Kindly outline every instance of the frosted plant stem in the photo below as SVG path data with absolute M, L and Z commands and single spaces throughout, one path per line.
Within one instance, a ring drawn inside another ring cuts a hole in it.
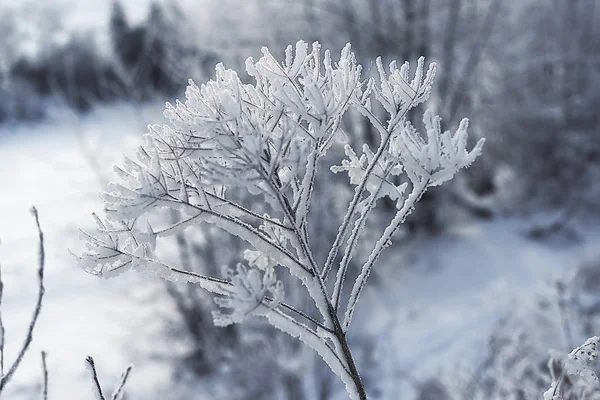
M 211 210 L 196 206 L 188 202 L 178 202 L 180 203 L 216 218 L 217 222 L 213 223 L 216 225 L 232 234 L 237 236 L 248 242 L 257 248 L 262 247 L 254 241 L 258 239 L 260 242 L 276 251 L 288 259 L 292 263 L 299 267 L 299 268 L 311 273 L 305 266 L 284 248 L 283 248 L 251 225 L 236 218 L 228 215 L 224 215 Z M 239 232 L 244 232 L 244 235 L 233 233 L 236 231 L 228 228 L 232 226 L 235 226 Z M 165 200 L 171 202 L 176 203 L 179 201 L 171 200 Z M 281 263 L 289 265 L 290 264 L 289 263 Z
M 354 195 L 343 221 L 339 229 L 327 258 L 326 262 L 321 274 L 322 279 L 326 279 L 333 265 L 333 264 L 351 221 L 357 206 L 358 206 L 362 193 L 371 174 L 388 143 L 390 139 L 390 135 L 386 135 L 385 139 L 383 140 L 371 162 L 367 167 L 365 174 L 359 185 L 355 190 Z
M 359 185 L 355 190 L 354 196 L 351 202 L 336 236 L 333 244 L 326 261 L 325 265 L 321 274 L 322 279 L 326 279 L 332 267 L 341 245 L 344 237 L 345 237 L 352 218 L 360 201 L 361 196 L 371 175 L 377 164 L 380 158 L 388 146 L 392 136 L 392 132 L 397 124 L 390 125 L 386 128 L 369 110 L 363 107 L 360 111 L 369 116 L 369 120 L 375 125 L 376 129 L 380 132 L 382 140 L 373 158 L 367 167 L 364 175 Z M 401 112 L 401 116 L 396 121 L 402 121 L 410 108 L 410 104 L 408 103 Z
M 303 190 L 299 197 L 296 214 L 299 218 L 298 224 L 300 224 L 305 231 L 306 225 L 306 219 L 309 209 L 317 171 L 318 153 L 317 151 L 318 143 L 314 141 L 313 150 L 309 155 L 309 159 L 306 172 L 301 186 Z
M 363 266 L 360 274 L 357 278 L 353 286 L 344 318 L 344 331 L 347 331 L 352 319 L 356 304 L 364 288 L 373 266 L 382 252 L 390 243 L 392 237 L 396 231 L 413 209 L 415 204 L 421 197 L 426 190 L 429 181 L 425 181 L 414 187 L 410 195 L 405 201 L 403 206 L 397 213 L 386 229 L 381 237 L 377 242 L 368 259 Z
M 341 347 L 342 354 L 345 361 L 347 362 L 350 373 L 360 400 L 367 400 L 365 389 L 353 359 L 347 342 L 345 333 L 343 330 L 336 312 L 331 303 L 327 299 L 328 308 L 332 317 L 332 321 L 334 325 L 334 333 Z M 350 391 L 348 390 L 350 395 Z
M 314 264 L 314 270 L 316 274 L 315 279 L 319 280 L 319 286 L 321 290 L 322 300 L 326 304 L 328 316 L 333 329 L 333 332 L 340 346 L 343 359 L 346 363 L 357 393 L 359 400 L 366 400 L 367 398 L 364 387 L 347 342 L 345 333 L 343 330 L 337 314 L 336 310 L 328 297 L 328 294 L 324 282 L 319 276 L 316 268 L 316 264 Z M 298 233 L 298 237 L 301 243 L 305 243 L 302 236 Z M 350 392 L 350 389 L 347 385 L 347 389 L 352 398 L 353 393 Z M 314 263 L 311 256 L 309 259 Z
M 332 326 L 333 333 L 337 340 L 342 354 L 340 355 L 346 363 L 359 400 L 367 400 L 365 389 L 352 356 L 347 342 L 345 333 L 343 330 L 336 311 L 328 296 L 327 290 L 323 280 L 318 273 L 317 265 L 313 258 L 304 236 L 298 228 L 291 206 L 285 197 L 270 182 L 271 186 L 274 191 L 287 218 L 294 227 L 295 235 L 304 258 L 306 258 L 310 264 L 310 268 L 315 274 L 314 279 L 318 281 L 320 292 L 321 300 L 326 306 L 326 314 L 322 316 L 327 318 Z M 353 399 L 353 394 L 347 384 L 347 390 Z
M 351 234 L 341 262 L 337 274 L 332 297 L 333 306 L 337 311 L 339 308 L 340 300 L 348 268 L 361 233 L 362 233 L 367 220 L 379 196 L 379 194 L 390 172 L 390 167 L 385 172 L 378 187 L 377 191 L 368 198 L 368 202 L 357 221 L 355 222 L 355 226 Z

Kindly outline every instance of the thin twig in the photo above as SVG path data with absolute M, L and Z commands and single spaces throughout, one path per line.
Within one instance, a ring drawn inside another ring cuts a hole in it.
M 46 361 L 47 353 L 44 351 L 41 352 L 41 357 L 43 376 L 42 398 L 44 400 L 48 400 L 48 371 Z
M 347 243 L 337 274 L 332 297 L 332 303 L 337 312 L 339 307 L 344 283 L 349 266 L 353 256 L 354 251 L 358 243 L 360 236 L 369 217 L 371 212 L 374 208 L 377 201 L 380 196 L 380 193 L 391 171 L 393 165 L 391 165 L 386 168 L 376 191 L 367 198 L 368 202 L 363 211 L 360 212 L 360 216 L 355 223 L 355 227 L 352 231 Z
M 386 128 L 371 112 L 372 117 L 369 119 L 375 126 L 382 136 L 381 142 L 373 158 L 369 163 L 359 185 L 355 188 L 355 192 L 344 218 L 333 243 L 322 271 L 321 272 L 321 279 L 326 280 L 336 257 L 344 239 L 357 207 L 359 205 L 362 194 L 372 173 L 388 145 L 392 137 L 392 133 L 396 125 L 390 125 Z M 402 111 L 399 121 L 405 117 L 413 100 Z M 370 111 L 365 108 L 370 114 Z
M 6 374 L 1 377 L 0 384 L 0 394 L 16 371 L 29 347 L 30 344 L 33 338 L 33 331 L 37 322 L 41 310 L 43 297 L 45 292 L 45 289 L 43 281 L 44 277 L 45 253 L 44 248 L 44 239 L 39 220 L 37 208 L 32 207 L 31 212 L 35 219 L 38 231 L 39 241 L 39 261 L 38 272 L 39 288 L 37 300 L 33 315 L 29 326 L 26 338 L 16 359 Z
M 97 372 L 95 365 L 94 359 L 90 356 L 89 355 L 86 359 L 87 364 L 88 363 L 92 377 L 92 379 L 94 384 L 93 388 L 95 391 L 96 398 L 102 400 L 106 400 L 103 393 L 98 377 Z
M 321 329 L 322 329 L 330 333 L 334 333 L 332 329 L 324 325 L 315 319 L 304 312 L 286 303 L 280 302 L 279 306 L 288 310 L 304 318 L 312 323 Z M 272 301 L 272 298 L 265 296 L 266 300 Z
M 267 182 L 273 191 L 280 204 L 285 216 L 294 227 L 295 233 L 299 248 L 299 251 L 303 254 L 303 258 L 307 260 L 311 271 L 319 287 L 320 293 L 323 302 L 327 310 L 320 310 L 326 322 L 329 322 L 339 345 L 339 352 L 333 352 L 337 357 L 341 357 L 345 362 L 350 376 L 360 400 L 367 400 L 365 389 L 349 349 L 345 335 L 335 309 L 329 299 L 327 289 L 323 280 L 319 274 L 318 267 L 308 246 L 306 239 L 298 227 L 297 221 L 287 198 L 277 190 L 276 185 L 272 182 Z
M 122 373 L 119 383 L 111 396 L 111 400 L 121 400 L 124 393 L 124 387 L 126 384 L 130 373 L 133 368 L 133 365 L 129 365 L 126 370 Z
M 391 244 L 391 239 L 399 227 L 412 210 L 415 203 L 417 203 L 426 190 L 429 184 L 429 179 L 412 188 L 414 189 L 404 202 L 403 206 L 396 214 L 382 235 L 376 243 L 367 260 L 363 265 L 361 271 L 354 284 L 352 289 L 344 317 L 343 327 L 346 332 L 352 320 L 356 304 L 365 286 L 373 266 L 376 262 L 384 249 Z
M 269 246 L 276 251 L 289 260 L 293 265 L 297 266 L 305 272 L 314 276 L 314 272 L 309 269 L 292 254 L 286 249 L 280 246 L 267 236 L 251 225 L 234 217 L 197 206 L 188 202 L 184 202 L 178 199 L 174 199 L 162 198 L 161 200 L 166 202 L 182 204 L 196 210 L 204 212 L 216 218 L 220 221 L 236 225 L 240 228 L 239 232 L 249 233 L 253 239 L 258 239 L 263 243 Z M 235 235 L 257 247 L 246 235 L 242 235 L 235 233 Z M 214 224 L 231 233 L 225 228 L 217 223 Z M 289 264 L 284 262 L 283 265 L 287 265 L 289 268 Z

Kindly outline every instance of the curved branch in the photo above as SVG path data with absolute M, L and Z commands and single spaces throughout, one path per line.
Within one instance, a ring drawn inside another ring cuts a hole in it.
M 40 314 L 42 305 L 42 301 L 45 293 L 44 280 L 45 255 L 44 244 L 44 237 L 41 228 L 37 209 L 32 207 L 31 212 L 34 217 L 37 226 L 39 241 L 39 256 L 37 276 L 38 276 L 38 286 L 39 286 L 37 299 L 34 311 L 25 340 L 15 360 L 9 369 L 7 373 L 0 378 L 0 394 L 16 371 L 29 347 L 30 344 L 33 338 L 33 332 Z

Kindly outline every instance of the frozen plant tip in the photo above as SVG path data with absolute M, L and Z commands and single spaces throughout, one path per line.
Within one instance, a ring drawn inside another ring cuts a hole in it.
M 426 133 L 422 134 L 408 121 L 406 113 L 429 98 L 436 72 L 435 63 L 426 68 L 422 56 L 412 74 L 406 62 L 400 67 L 393 61 L 387 69 L 377 58 L 377 77 L 361 77 L 362 70 L 348 43 L 335 63 L 330 52 L 301 41 L 285 50 L 285 60 L 281 63 L 264 47 L 260 60 L 247 59 L 246 68 L 254 83 L 243 83 L 235 72 L 217 64 L 215 79 L 199 86 L 190 80 L 185 102 L 167 103 L 164 114 L 170 123 L 150 126 L 134 158 L 126 158 L 124 164 L 114 169 L 120 177 L 102 195 L 105 206 L 104 216 L 96 216 L 96 231 L 82 233 L 87 249 L 79 256 L 81 268 L 107 278 L 131 268 L 156 274 L 172 281 L 193 283 L 218 295 L 216 302 L 222 309 L 213 313 L 216 325 L 238 323 L 251 316 L 262 316 L 275 327 L 299 339 L 316 351 L 345 384 L 351 399 L 366 399 L 366 393 L 345 336 L 356 306 L 374 264 L 425 191 L 452 178 L 456 172 L 472 163 L 481 151 L 483 139 L 470 151 L 467 147 L 467 119 L 462 121 L 454 134 L 442 131 L 440 118 L 428 110 L 423 117 Z M 350 108 L 366 117 L 380 136 L 377 148 L 345 146 L 346 157 L 331 171 L 347 173 L 355 192 L 323 264 L 316 261 L 311 248 L 308 221 L 317 176 L 329 173 L 320 167 L 330 148 L 340 142 L 342 119 Z M 205 276 L 167 264 L 154 257 L 166 237 L 184 233 L 186 227 L 210 223 L 245 241 L 249 247 L 243 255 L 247 263 L 224 269 L 223 277 Z M 358 248 L 367 248 L 363 232 L 379 201 L 387 196 L 397 204 L 398 210 L 371 249 L 358 276 L 348 278 L 348 268 Z M 303 284 L 320 315 L 315 317 L 284 302 L 283 284 L 276 278 L 275 270 L 288 272 Z M 240 192 L 258 198 L 250 205 L 234 200 Z M 372 103 L 377 101 L 388 117 L 381 121 Z M 344 283 L 351 286 L 350 296 L 344 298 Z

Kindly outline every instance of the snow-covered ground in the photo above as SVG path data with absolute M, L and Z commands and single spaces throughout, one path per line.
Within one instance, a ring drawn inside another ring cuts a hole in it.
M 101 174 L 109 169 L 105 167 L 119 159 L 120 150 L 132 148 L 142 132 L 147 115 L 126 105 L 97 111 L 82 118 L 63 118 L 53 123 L 0 128 L 0 260 L 5 289 L 1 312 L 7 331 L 7 363 L 11 362 L 21 342 L 34 305 L 36 286 L 37 235 L 29 207 L 37 205 L 46 240 L 46 298 L 33 344 L 5 397 L 16 400 L 35 398 L 41 378 L 40 350 L 48 351 L 51 399 L 90 399 L 90 381 L 83 362 L 87 355 L 95 356 L 104 387 L 111 388 L 121 371 L 131 362 L 136 366 L 128 387 L 133 399 L 152 399 L 169 385 L 169 363 L 157 355 L 170 351 L 168 341 L 159 336 L 164 323 L 157 316 L 169 311 L 169 304 L 152 295 L 158 282 L 153 277 L 132 273 L 105 282 L 78 269 L 69 249 L 78 249 L 77 228 L 91 225 L 91 212 L 100 208 L 98 174 L 85 154 L 100 151 Z M 498 318 L 550 280 L 561 275 L 585 256 L 587 246 L 600 238 L 599 230 L 591 230 L 585 242 L 553 246 L 529 240 L 521 234 L 522 224 L 518 221 L 497 220 L 489 222 L 476 222 L 457 227 L 437 238 L 423 238 L 389 252 L 379 266 L 380 284 L 372 283 L 358 309 L 355 325 L 381 339 L 376 348 L 378 361 L 390 365 L 383 387 L 396 391 L 394 384 L 407 369 L 417 379 L 458 362 L 475 358 L 474 349 L 483 345 L 490 330 Z
M 128 138 L 144 129 L 138 110 L 124 107 L 120 110 L 102 111 L 82 119 L 67 118 L 58 123 L 3 128 L 0 132 L 0 173 L 2 200 L 0 204 L 0 259 L 5 287 L 2 313 L 7 332 L 7 358 L 9 363 L 20 345 L 33 309 L 37 289 L 36 272 L 38 246 L 34 220 L 28 211 L 33 204 L 38 208 L 46 243 L 46 297 L 31 349 L 7 393 L 7 398 L 31 398 L 31 394 L 41 377 L 40 350 L 47 350 L 50 375 L 50 398 L 89 398 L 89 378 L 84 366 L 84 358 L 89 354 L 95 358 L 107 388 L 112 387 L 122 370 L 131 362 L 140 366 L 131 383 L 139 394 L 149 393 L 168 378 L 168 374 L 155 372 L 156 363 L 142 362 L 157 350 L 145 347 L 149 345 L 158 326 L 152 315 L 159 313 L 160 302 L 149 300 L 148 290 L 155 284 L 149 277 L 137 274 L 127 274 L 118 280 L 106 281 L 91 276 L 78 269 L 69 249 L 78 249 L 78 228 L 92 225 L 91 212 L 100 208 L 98 194 L 100 185 L 89 159 L 84 155 L 91 149 L 99 150 L 128 148 Z M 153 380 L 141 380 L 143 371 L 151 371 Z M 102 162 L 110 166 L 110 160 L 101 156 Z
M 545 293 L 556 279 L 565 278 L 568 270 L 579 265 L 583 259 L 599 252 L 594 244 L 600 242 L 600 230 L 588 227 L 585 242 L 553 244 L 529 240 L 524 233 L 526 224 L 519 220 L 496 220 L 488 222 L 476 222 L 454 228 L 440 237 L 420 239 L 403 249 L 388 253 L 379 270 L 385 282 L 381 287 L 371 285 L 365 292 L 366 301 L 358 306 L 363 319 L 359 325 L 383 340 L 378 346 L 380 361 L 388 364 L 388 374 L 381 386 L 393 392 L 381 398 L 395 398 L 392 394 L 412 380 L 421 381 L 446 369 L 470 373 L 485 355 L 489 337 L 502 318 L 523 310 Z M 562 332 L 556 331 L 557 339 L 547 345 L 547 349 L 563 341 Z

